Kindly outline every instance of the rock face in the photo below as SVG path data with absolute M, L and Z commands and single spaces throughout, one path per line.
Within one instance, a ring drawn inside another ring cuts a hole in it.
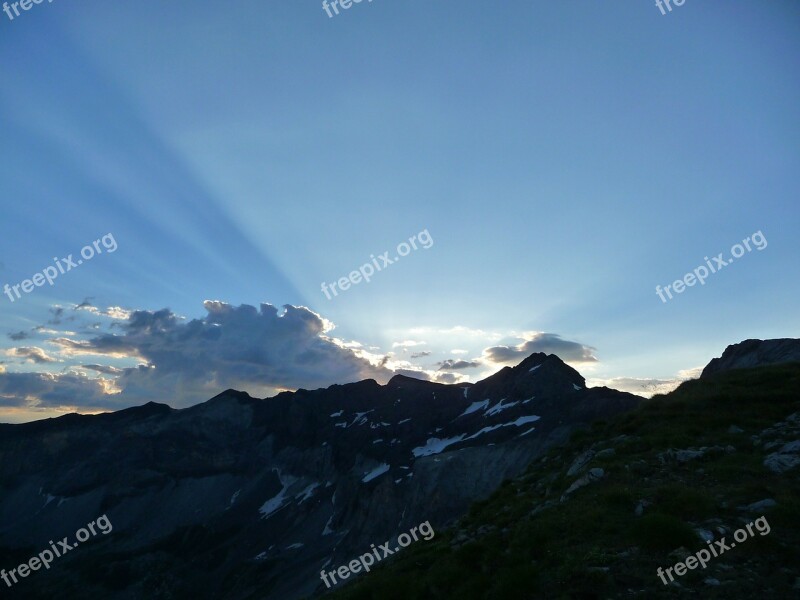
M 563 502 L 575 491 L 592 483 L 600 480 L 605 474 L 604 469 L 600 468 L 591 468 L 585 475 L 573 482 L 561 497 L 560 501 Z
M 716 358 L 710 361 L 703 371 L 700 377 L 706 377 L 713 374 L 733 369 L 750 368 L 767 365 L 794 362 L 800 362 L 800 339 L 784 338 L 767 340 L 749 339 L 737 344 L 728 346 L 720 358 Z
M 318 572 L 341 565 L 427 520 L 438 530 L 460 518 L 472 502 L 487 497 L 504 479 L 514 477 L 553 444 L 564 440 L 577 426 L 636 407 L 642 398 L 605 388 L 586 389 L 584 378 L 554 355 L 534 354 L 514 368 L 507 368 L 474 385 L 442 385 L 396 375 L 385 387 L 371 380 L 312 391 L 285 392 L 264 401 L 230 389 L 202 405 L 179 411 L 157 403 L 99 416 L 70 416 L 22 425 L 0 425 L 0 567 L 12 567 L 47 546 L 48 540 L 65 537 L 105 513 L 114 526 L 113 534 L 93 539 L 37 575 L 35 582 L 24 581 L 26 598 L 63 596 L 72 598 L 217 597 L 231 599 L 302 598 L 324 589 Z
M 766 457 L 763 464 L 774 473 L 781 474 L 793 470 L 800 465 L 800 413 L 794 413 L 785 420 L 761 432 L 760 436 L 755 437 L 758 445 L 763 444 L 765 450 L 777 450 Z

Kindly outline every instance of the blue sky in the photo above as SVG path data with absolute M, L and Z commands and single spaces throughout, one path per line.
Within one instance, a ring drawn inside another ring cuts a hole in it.
M 691 0 L 664 16 L 652 3 L 389 1 L 362 2 L 330 19 L 317 1 L 221 2 L 65 2 L 54 0 L 10 20 L 0 12 L 0 153 L 0 285 L 19 283 L 110 232 L 118 245 L 12 302 L 0 295 L 0 421 L 23 421 L 75 410 L 90 413 L 154 400 L 185 407 L 234 386 L 257 395 L 406 372 L 446 382 L 474 381 L 533 351 L 557 352 L 594 383 L 643 392 L 667 388 L 742 338 L 798 337 L 800 132 L 800 6 L 790 1 L 705 3 Z M 655 292 L 757 231 L 768 242 L 664 304 Z M 333 282 L 424 230 L 433 241 L 330 300 L 320 284 Z

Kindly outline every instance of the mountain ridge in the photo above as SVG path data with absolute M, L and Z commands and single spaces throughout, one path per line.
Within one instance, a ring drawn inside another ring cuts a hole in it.
M 324 597 L 334 600 L 434 599 L 485 600 L 576 599 L 586 600 L 661 599 L 700 597 L 716 600 L 749 600 L 753 598 L 796 598 L 800 592 L 800 578 L 796 567 L 800 562 L 800 446 L 800 361 L 732 369 L 681 384 L 675 391 L 657 396 L 635 408 L 573 434 L 567 442 L 549 449 L 518 476 L 506 480 L 488 499 L 474 503 L 467 515 L 429 541 L 419 542 Z M 729 545 L 723 556 L 712 555 L 707 565 L 690 567 L 688 558 L 713 542 L 714 548 Z M 658 575 L 681 561 L 687 569 L 670 581 Z M 746 531 L 758 519 L 763 527 L 751 535 Z
M 155 403 L 104 415 L 59 417 L 47 423 L 0 432 L 0 552 L 19 556 L 105 511 L 119 534 L 85 550 L 89 558 L 103 563 L 93 585 L 69 573 L 69 559 L 36 580 L 40 590 L 69 589 L 72 597 L 144 597 L 165 586 L 172 594 L 222 593 L 222 581 L 235 581 L 234 587 L 224 589 L 227 598 L 300 598 L 322 586 L 316 574 L 324 564 L 341 562 L 398 529 L 429 521 L 439 529 L 465 512 L 470 503 L 488 496 L 506 478 L 521 472 L 537 455 L 600 415 L 607 416 L 636 407 L 643 398 L 617 391 L 585 388 L 585 380 L 555 355 L 538 354 L 472 385 L 435 383 L 398 374 L 383 386 L 369 380 L 311 390 L 301 389 L 262 399 L 229 389 L 205 402 L 180 411 Z M 186 544 L 195 534 L 215 540 L 201 550 Z M 120 582 L 118 552 L 123 552 L 130 578 Z M 156 556 L 162 557 L 158 574 L 150 569 Z M 220 563 L 208 563 L 212 556 L 225 557 Z
M 462 521 L 470 506 L 480 507 L 533 464 L 560 455 L 560 448 L 604 423 L 639 414 L 642 406 L 661 406 L 660 395 L 650 400 L 608 388 L 586 388 L 584 376 L 555 356 L 538 353 L 473 384 L 441 384 L 398 374 L 383 386 L 371 379 L 312 390 L 300 389 L 261 399 L 231 388 L 200 404 L 179 411 L 159 402 L 101 415 L 69 415 L 41 422 L 0 427 L 0 560 L 7 565 L 18 564 L 50 539 L 66 535 L 104 513 L 114 525 L 115 534 L 86 545 L 36 577 L 35 585 L 16 586 L 10 593 L 35 600 L 59 594 L 74 598 L 221 597 L 237 600 L 293 600 L 326 591 L 317 574 L 322 567 L 344 564 L 371 546 L 427 520 L 438 533 Z M 719 387 L 732 376 L 744 388 L 743 371 L 733 369 L 683 383 L 675 393 L 679 398 L 699 386 Z M 548 473 L 540 480 L 542 493 L 563 481 L 562 497 L 572 498 L 563 475 Z M 769 463 L 776 469 L 793 469 L 793 454 L 780 454 Z M 773 360 L 787 353 L 756 353 L 756 360 Z

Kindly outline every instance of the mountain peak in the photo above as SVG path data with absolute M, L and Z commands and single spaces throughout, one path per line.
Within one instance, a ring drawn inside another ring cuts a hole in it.
M 701 378 L 706 377 L 724 371 L 741 368 L 750 368 L 768 365 L 792 362 L 800 362 L 800 339 L 788 338 L 766 340 L 754 339 L 748 339 L 736 344 L 730 345 L 726 348 L 721 357 L 712 359 L 702 372 Z
M 515 367 L 519 369 L 531 368 L 539 366 L 545 362 L 549 356 L 556 356 L 554 355 L 549 355 L 539 352 L 541 353 L 534 353 L 529 356 Z

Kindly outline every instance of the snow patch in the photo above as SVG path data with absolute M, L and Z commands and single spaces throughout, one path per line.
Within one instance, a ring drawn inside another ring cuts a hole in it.
M 487 399 L 482 401 L 473 402 L 459 417 L 465 416 L 471 414 L 487 407 L 490 401 L 491 400 Z
M 541 418 L 538 416 L 524 416 L 526 417 L 521 417 L 512 422 L 485 427 L 469 437 L 465 438 L 465 442 L 467 440 L 473 439 L 483 434 L 497 429 L 503 427 L 515 426 L 518 427 L 527 423 L 535 422 Z
M 519 401 L 511 402 L 507 404 L 502 404 L 505 398 L 500 400 L 500 402 L 489 410 L 485 411 L 485 415 L 489 416 L 497 414 L 502 411 L 517 405 L 519 404 Z
M 295 499 L 299 499 L 299 504 L 301 504 L 312 496 L 315 489 L 319 487 L 319 483 L 312 483 L 307 486 L 304 490 L 295 496 Z
M 362 480 L 363 483 L 366 483 L 372 480 L 389 471 L 390 467 L 387 463 L 383 463 L 364 476 Z
M 540 368 L 542 365 L 540 364 L 533 367 L 534 368 L 529 369 L 529 372 L 533 372 Z
M 281 484 L 283 486 L 281 491 L 274 497 L 263 504 L 259 511 L 262 515 L 262 519 L 268 517 L 278 510 L 283 507 L 286 497 L 286 493 L 291 485 L 296 479 L 288 475 L 285 480 L 278 469 L 278 477 Z
M 540 420 L 540 416 L 532 415 L 528 416 L 521 417 L 517 419 L 513 422 L 507 424 L 504 426 L 519 426 Z
M 350 425 L 356 424 L 361 425 L 369 421 L 368 420 L 365 415 L 366 415 L 374 411 L 374 409 L 364 412 L 356 413 L 352 423 Z
M 465 434 L 450 438 L 442 439 L 434 437 L 428 439 L 425 446 L 415 448 L 411 451 L 415 457 L 428 456 L 440 453 L 446 449 L 447 447 L 460 441 L 463 439 Z
M 466 438 L 466 440 L 470 440 L 475 438 L 481 435 L 492 431 L 504 426 L 504 424 L 496 424 L 498 425 L 488 426 L 483 428 L 474 434 Z
M 331 516 L 326 524 L 322 534 L 324 536 L 334 533 L 334 531 L 330 526 L 334 517 L 332 514 Z

